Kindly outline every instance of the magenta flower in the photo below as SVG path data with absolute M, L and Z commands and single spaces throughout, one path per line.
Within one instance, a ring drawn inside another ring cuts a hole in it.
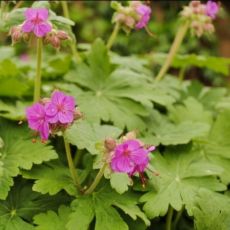
M 47 140 L 49 136 L 49 126 L 47 117 L 45 112 L 45 108 L 42 104 L 38 103 L 36 103 L 30 107 L 29 106 L 26 110 L 26 115 L 28 122 L 30 128 L 40 133 L 41 139 L 43 140 Z
M 151 13 L 151 8 L 145 5 L 142 4 L 136 7 L 136 11 L 140 18 L 139 19 L 135 27 L 137 28 L 135 29 L 141 29 L 145 27 L 148 23 L 150 19 Z
M 52 26 L 47 22 L 49 14 L 49 11 L 45 8 L 28 8 L 25 12 L 25 17 L 26 19 L 22 26 L 22 31 L 26 33 L 28 33 L 32 32 L 38 37 L 43 37 L 52 30 Z
M 72 123 L 74 119 L 75 105 L 75 99 L 71 96 L 66 95 L 62 92 L 58 91 L 56 91 L 52 94 L 51 99 L 51 100 L 45 107 L 46 114 L 49 118 L 48 117 L 48 122 L 52 124 L 57 123 L 59 122 L 63 124 Z
M 155 148 L 156 147 L 152 147 L 148 149 L 145 149 L 138 140 L 132 139 L 134 140 L 128 140 L 116 146 L 114 150 L 114 155 L 111 161 L 111 167 L 113 171 L 118 172 L 122 172 L 127 173 L 131 176 L 138 172 L 139 173 L 143 173 L 146 168 L 149 162 L 148 154 L 149 152 L 154 150 Z
M 216 16 L 219 10 L 219 7 L 217 3 L 212 1 L 208 1 L 206 5 L 206 15 L 207 15 L 212 18 L 215 19 Z

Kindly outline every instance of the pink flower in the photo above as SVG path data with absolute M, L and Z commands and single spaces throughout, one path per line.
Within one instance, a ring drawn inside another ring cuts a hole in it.
M 25 11 L 25 15 L 26 19 L 22 26 L 22 31 L 26 33 L 32 32 L 38 37 L 43 37 L 48 33 L 51 31 L 52 27 L 47 21 L 48 20 L 49 12 L 46 8 L 29 8 Z
M 29 125 L 30 128 L 34 130 L 39 132 L 42 140 L 47 140 L 49 136 L 49 126 L 47 117 L 45 111 L 45 106 L 39 103 L 36 103 L 30 107 L 29 106 L 26 110 L 26 115 Z
M 150 19 L 151 12 L 151 8 L 145 5 L 141 4 L 136 7 L 136 11 L 139 16 L 139 19 L 135 27 L 137 28 L 135 29 L 141 29 L 145 27 L 148 23 Z
M 74 119 L 75 107 L 75 100 L 72 96 L 68 96 L 64 94 L 65 93 L 59 91 L 55 91 L 52 95 L 51 97 L 51 101 L 45 106 L 46 115 L 50 118 L 48 118 L 48 122 L 52 124 L 57 123 L 59 122 L 63 124 L 72 123 Z
M 208 1 L 206 5 L 206 15 L 207 15 L 212 18 L 215 19 L 216 16 L 219 10 L 219 7 L 217 3 L 212 1 Z
M 152 146 L 148 149 L 146 149 L 141 145 L 140 141 L 134 139 L 132 140 L 128 140 L 116 146 L 114 150 L 114 155 L 112 158 L 111 163 L 111 167 L 113 171 L 118 172 L 122 172 L 127 173 L 131 176 L 135 174 L 136 173 L 143 173 L 146 168 L 149 162 L 148 154 L 149 152 L 154 150 L 156 148 Z

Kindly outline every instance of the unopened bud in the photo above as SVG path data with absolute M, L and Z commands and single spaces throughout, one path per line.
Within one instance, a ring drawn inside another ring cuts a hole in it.
M 50 98 L 43 98 L 40 100 L 41 104 L 43 104 L 44 105 L 50 102 Z
M 11 28 L 10 33 L 12 40 L 13 43 L 19 42 L 21 40 L 22 36 L 21 26 L 15 26 Z
M 104 142 L 104 145 L 105 147 L 108 151 L 109 152 L 113 151 L 115 149 L 116 145 L 116 141 L 112 138 L 106 138 Z
M 58 49 L 59 48 L 60 48 L 61 43 L 59 38 L 56 36 L 52 36 L 50 40 L 50 43 L 53 47 Z
M 66 40 L 69 39 L 69 35 L 64 31 L 58 31 L 57 33 L 57 37 L 62 40 Z
M 194 7 L 198 7 L 201 3 L 200 1 L 191 1 L 190 4 L 190 6 Z
M 30 38 L 30 34 L 28 33 L 24 33 L 23 32 L 22 37 L 25 42 L 28 42 Z
M 82 118 L 83 116 L 83 114 L 79 111 L 81 110 L 77 109 L 74 111 L 74 120 L 77 120 Z
M 136 132 L 135 131 L 131 131 L 129 132 L 124 136 L 123 136 L 122 140 L 123 138 L 123 141 L 131 140 L 136 139 Z

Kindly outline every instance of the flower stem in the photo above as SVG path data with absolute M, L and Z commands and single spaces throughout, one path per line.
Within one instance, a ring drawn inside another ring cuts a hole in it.
M 176 227 L 183 213 L 185 206 L 183 205 L 180 211 L 178 211 L 176 216 L 175 219 L 174 223 L 173 224 L 174 229 L 176 229 Z
M 64 138 L 64 142 L 66 154 L 69 168 L 71 176 L 75 185 L 80 192 L 80 183 L 78 175 L 74 165 L 73 160 L 71 154 L 70 146 L 67 140 L 63 137 Z
M 75 36 L 74 42 L 73 40 L 70 44 L 70 46 L 72 53 L 78 63 L 81 59 L 81 58 L 78 52 L 77 51 L 77 41 Z M 68 6 L 68 2 L 66 1 L 61 1 L 61 3 L 63 11 L 64 17 L 68 18 L 69 20 L 70 18 L 70 16 Z
M 171 47 L 168 55 L 165 62 L 161 68 L 155 80 L 158 81 L 160 81 L 164 76 L 168 70 L 171 65 L 172 62 L 183 40 L 189 27 L 189 23 L 187 20 L 179 29 L 177 33 L 175 38 Z
M 79 149 L 78 149 L 76 153 L 73 162 L 74 160 L 74 165 L 77 167 L 79 164 L 84 151 Z
M 107 166 L 107 163 L 104 163 L 104 164 L 101 169 L 100 169 L 93 182 L 90 186 L 84 193 L 85 194 L 91 194 L 97 186 L 98 185 L 100 181 L 103 176 L 105 170 Z
M 182 67 L 179 72 L 178 79 L 182 82 L 183 82 L 186 70 L 186 67 Z
M 34 84 L 34 102 L 36 102 L 40 100 L 41 83 L 41 73 L 42 57 L 42 38 L 37 38 L 37 59 L 36 74 Z
M 171 230 L 172 219 L 173 215 L 173 209 L 169 204 L 168 215 L 167 213 L 166 224 L 166 230 Z
M 4 12 L 5 2 L 2 0 L 1 3 L 1 18 L 3 21 L 4 16 Z
M 115 40 L 120 29 L 120 24 L 118 23 L 116 23 L 112 32 L 111 36 L 110 36 L 106 46 L 107 46 L 107 49 L 110 50 Z

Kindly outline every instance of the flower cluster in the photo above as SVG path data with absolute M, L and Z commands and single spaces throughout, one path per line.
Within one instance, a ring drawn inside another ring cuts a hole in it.
M 10 34 L 12 38 L 12 43 L 16 43 L 22 40 L 22 39 L 25 41 L 29 41 L 30 37 L 34 35 L 35 37 L 42 38 L 44 39 L 44 43 L 52 45 L 55 48 L 60 48 L 61 42 L 63 40 L 69 39 L 69 37 L 67 33 L 66 32 L 57 30 L 53 28 L 52 24 L 48 21 L 49 13 L 48 9 L 44 8 L 29 8 L 25 11 L 24 15 L 25 17 L 25 21 L 20 25 L 15 26 L 11 28 Z
M 139 140 L 138 140 L 133 132 L 129 132 L 126 136 L 122 138 L 122 142 L 118 144 L 115 140 L 111 139 L 107 139 L 105 142 L 105 147 L 109 153 L 109 161 L 112 171 L 117 172 L 121 172 L 126 173 L 130 176 L 132 176 L 137 173 L 139 173 L 139 175 L 142 175 L 147 167 L 149 163 L 149 158 L 148 154 L 153 151 L 155 150 L 155 146 L 146 146 Z
M 122 26 L 122 27 L 127 33 L 131 31 L 133 29 L 141 29 L 146 27 L 150 19 L 151 13 L 151 8 L 143 4 L 139 1 L 130 1 L 128 6 L 123 7 L 120 3 L 114 2 L 113 1 L 112 6 L 116 11 L 113 17 L 113 22 L 118 23 Z
M 30 128 L 40 134 L 40 136 L 43 141 L 47 140 L 50 134 L 54 134 L 59 131 L 63 131 L 73 123 L 73 121 L 81 117 L 81 113 L 75 108 L 76 102 L 75 104 L 75 99 L 71 96 L 66 95 L 62 92 L 58 91 L 54 91 L 50 98 L 45 98 L 29 107 L 26 110 L 26 115 L 28 122 Z
M 205 4 L 203 4 L 199 1 L 191 1 L 188 7 L 186 5 L 181 13 L 182 17 L 190 21 L 190 27 L 192 31 L 192 33 L 199 37 L 203 35 L 205 33 L 213 33 L 215 29 L 213 25 L 213 19 L 215 19 L 217 14 L 219 10 L 219 7 L 217 3 L 212 1 L 209 1 Z

